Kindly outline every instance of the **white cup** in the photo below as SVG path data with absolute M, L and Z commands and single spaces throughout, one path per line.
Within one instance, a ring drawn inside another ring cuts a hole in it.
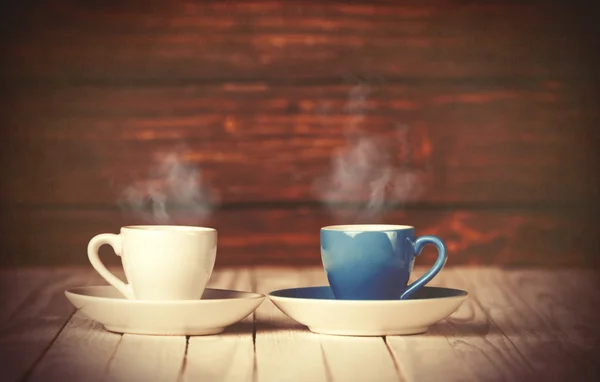
M 105 233 L 97 235 L 91 239 L 88 245 L 88 256 L 92 265 L 101 276 L 130 300 L 192 300 L 201 298 L 213 270 L 217 252 L 217 231 L 212 228 L 180 226 L 145 225 L 121 227 L 120 234 Z M 126 278 L 129 284 L 126 284 L 110 272 L 100 260 L 98 250 L 104 244 L 110 245 L 118 256 L 121 256 Z

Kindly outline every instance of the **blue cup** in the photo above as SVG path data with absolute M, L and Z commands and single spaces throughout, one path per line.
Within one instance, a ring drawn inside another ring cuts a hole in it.
M 415 237 L 415 228 L 410 226 L 367 224 L 365 225 L 343 225 L 322 227 L 320 232 L 321 254 L 322 262 L 334 296 L 341 300 L 389 300 L 408 299 L 413 293 L 433 279 L 446 263 L 447 257 L 446 248 L 442 240 L 434 236 L 425 236 Z M 407 285 L 416 258 L 427 244 L 433 244 L 438 249 L 438 258 L 433 267 L 411 285 Z

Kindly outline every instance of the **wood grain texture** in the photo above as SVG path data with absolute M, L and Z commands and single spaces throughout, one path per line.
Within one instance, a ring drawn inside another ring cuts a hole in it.
M 438 380 L 462 382 L 465 381 L 478 381 L 460 357 L 458 353 L 450 344 L 444 333 L 437 328 L 430 329 L 430 335 L 426 334 L 417 338 L 413 338 L 397 336 L 390 336 L 385 338 L 386 343 L 394 356 L 395 361 L 399 366 L 404 380 L 409 381 L 431 381 Z
M 403 381 L 403 369 L 397 367 L 389 349 L 383 337 L 346 337 L 340 336 L 318 335 L 321 343 L 324 360 L 331 376 L 330 381 L 336 382 L 351 381 L 383 381 Z M 327 277 L 322 267 L 305 268 L 301 271 L 304 282 L 302 286 L 315 286 L 328 285 Z
M 172 152 L 181 141 L 189 147 L 179 163 L 201 172 L 202 183 L 212 192 L 210 202 L 227 212 L 208 219 L 184 217 L 174 220 L 219 226 L 223 264 L 318 263 L 317 228 L 330 222 L 403 221 L 448 237 L 457 264 L 474 263 L 569 265 L 597 265 L 594 239 L 600 186 L 597 123 L 597 23 L 589 11 L 566 2 L 500 1 L 477 3 L 449 0 L 429 2 L 323 2 L 269 1 L 243 2 L 133 1 L 96 5 L 64 0 L 43 3 L 14 5 L 0 14 L 3 29 L 0 101 L 0 172 L 5 180 L 0 187 L 1 265 L 86 263 L 84 248 L 91 235 L 148 217 L 134 218 L 114 211 L 126 185 L 143 187 L 140 197 L 167 186 L 163 177 L 152 174 L 155 156 Z M 372 193 L 372 169 L 355 165 L 342 167 L 363 173 L 346 177 L 356 183 L 348 188 L 335 181 L 316 193 L 315 181 L 328 173 L 340 150 L 348 148 L 347 133 L 356 127 L 389 145 L 391 162 L 401 168 L 405 176 Z M 343 211 L 374 196 L 410 207 L 406 215 L 359 216 Z M 417 180 L 419 192 L 393 192 L 408 178 Z M 338 204 L 331 216 L 316 208 L 323 198 Z M 184 211 L 189 198 L 166 200 Z M 356 84 L 370 85 L 364 94 Z
M 43 382 L 60 382 L 66 379 L 95 382 L 105 381 L 107 368 L 119 345 L 123 335 L 106 331 L 100 323 L 90 320 L 80 312 L 76 312 L 61 332 L 56 341 L 44 356 L 31 375 L 30 381 Z
M 44 355 L 50 346 L 74 313 L 75 309 L 64 296 L 64 290 L 71 287 L 86 285 L 92 280 L 93 273 L 88 270 L 81 272 L 74 272 L 68 269 L 59 269 L 49 272 L 43 288 L 38 288 L 35 294 L 30 297 L 22 307 L 12 315 L 8 321 L 3 322 L 0 331 L 0 366 L 3 381 L 18 381 L 27 376 L 36 364 Z M 22 283 L 35 276 L 35 272 L 29 274 L 25 271 Z
M 20 269 L 0 271 L 0 286 L 12 281 L 22 286 L 36 277 L 47 281 L 47 288 L 40 288 L 0 331 L 2 381 L 32 380 L 57 381 L 73 377 L 88 380 L 134 380 L 155 370 L 150 378 L 170 381 L 193 380 L 246 380 L 267 381 L 300 380 L 347 381 L 377 376 L 380 381 L 417 381 L 442 379 L 452 381 L 555 381 L 573 378 L 584 382 L 596 380 L 600 333 L 594 324 L 599 318 L 597 289 L 600 285 L 600 273 L 596 270 L 575 269 L 555 270 L 529 269 L 504 269 L 496 267 L 458 267 L 443 269 L 430 284 L 466 289 L 470 296 L 456 312 L 421 335 L 368 338 L 339 337 L 314 334 L 285 316 L 267 299 L 256 312 L 256 365 L 252 343 L 252 318 L 231 327 L 220 335 L 190 338 L 186 348 L 185 337 L 138 336 L 123 348 L 118 335 L 108 332 L 76 313 L 64 327 L 60 326 L 54 335 L 47 335 L 52 322 L 65 319 L 63 310 L 68 303 L 62 291 L 69 286 L 98 283 L 98 277 L 84 268 Z M 266 293 L 274 289 L 298 286 L 327 285 L 322 267 L 257 267 L 240 269 L 226 268 L 216 270 L 208 284 L 212 287 L 232 287 Z M 411 277 L 412 281 L 425 272 L 428 267 L 416 266 Z
M 256 337 L 255 344 L 256 370 L 256 381 L 262 382 L 273 381 L 309 381 L 327 382 L 330 371 L 325 363 L 322 348 L 318 337 L 308 331 L 306 327 L 292 320 L 286 316 L 269 300 L 260 305 L 255 312 Z M 299 269 L 287 268 L 257 268 L 255 272 L 257 293 L 268 293 L 273 290 L 294 287 L 299 287 L 305 285 L 305 281 Z M 299 354 L 303 355 L 299 359 Z
M 122 343 L 123 335 L 107 331 L 100 324 L 89 319 L 77 312 L 69 321 L 60 334 L 33 371 L 29 380 L 36 381 L 61 381 L 67 378 L 77 380 L 95 381 L 116 380 L 137 380 L 149 372 L 144 360 L 131 352 L 128 348 L 136 347 L 135 340 L 140 336 L 132 336 L 134 344 L 130 343 L 129 335 L 125 335 L 125 349 L 118 351 Z M 214 381 L 225 380 L 251 380 L 253 362 L 252 321 L 251 317 L 228 328 L 224 334 L 204 337 L 179 338 L 175 343 L 185 341 L 185 351 L 178 360 L 177 353 L 169 353 L 182 368 L 175 373 L 166 361 L 160 345 L 156 347 L 151 346 L 141 355 L 155 361 L 159 359 L 157 367 L 167 369 L 167 374 L 163 376 L 165 380 L 209 380 Z M 215 288 L 232 288 L 242 290 L 250 290 L 250 275 L 247 269 L 223 269 L 214 271 L 208 286 Z M 17 276 L 22 283 L 28 280 L 35 272 L 20 272 Z M 106 282 L 94 273 L 93 284 L 101 285 Z M 110 271 L 125 280 L 122 269 L 114 268 Z M 71 273 L 89 273 L 87 268 L 73 269 Z M 235 362 L 237 368 L 227 368 L 231 361 Z M 42 270 L 43 275 L 47 276 L 49 272 Z M 112 366 L 113 362 L 118 362 L 117 366 Z M 174 352 L 180 348 L 175 345 Z M 152 379 L 157 378 L 153 372 Z M 3 277 L 0 281 L 9 279 Z
M 107 380 L 114 381 L 138 381 L 147 380 L 171 382 L 177 380 L 181 370 L 186 346 L 186 338 L 178 336 L 161 337 L 157 336 L 142 336 L 130 334 L 123 334 L 121 341 L 108 367 Z
M 27 308 L 30 303 L 35 299 L 37 294 L 49 284 L 52 280 L 52 275 L 46 268 L 28 269 L 18 268 L 16 269 L 6 269 L 0 270 L 0 326 L 4 325 L 8 321 L 9 321 L 22 310 Z
M 3 74 L 6 78 L 60 81 L 147 82 L 267 78 L 281 80 L 296 80 L 349 77 L 358 75 L 443 78 L 462 77 L 502 77 L 552 75 L 577 75 L 581 66 L 579 57 L 588 57 L 588 40 L 581 37 L 575 12 L 567 6 L 531 4 L 467 4 L 460 2 L 444 2 L 434 5 L 369 4 L 279 2 L 226 3 L 212 2 L 154 2 L 152 6 L 137 2 L 88 6 L 67 1 L 52 1 L 25 13 L 17 24 L 9 29 L 13 37 L 5 49 L 7 60 Z
M 536 376 L 536 380 L 559 381 L 576 377 L 586 380 L 593 375 L 594 365 L 589 357 L 581 357 L 586 352 L 591 350 L 589 345 L 581 347 L 585 342 L 589 344 L 599 340 L 598 332 L 593 333 L 593 325 L 587 325 L 592 331 L 583 343 L 576 340 L 564 341 L 562 330 L 545 318 L 543 313 L 545 309 L 540 307 L 544 300 L 544 294 L 555 289 L 552 284 L 556 282 L 556 273 L 543 284 L 538 284 L 536 288 L 521 283 L 530 283 L 537 279 L 533 272 L 505 271 L 498 269 L 468 270 L 458 269 L 459 274 L 467 281 L 470 290 L 488 316 L 526 359 Z M 568 315 L 582 317 L 582 314 Z
M 321 338 L 321 344 L 325 360 L 332 376 L 332 381 L 336 382 L 351 381 L 398 381 L 400 378 L 394 364 L 394 361 L 385 345 L 384 340 L 380 337 L 349 338 L 345 337 L 333 338 L 324 338 Z
M 367 200 L 373 191 L 358 178 L 389 165 L 398 180 L 414 176 L 412 192 L 387 193 L 386 200 L 392 203 L 579 203 L 596 199 L 600 179 L 595 167 L 595 140 L 589 139 L 594 126 L 595 99 L 570 82 L 545 80 L 522 84 L 475 83 L 336 85 L 296 86 L 240 83 L 155 87 L 112 87 L 20 88 L 4 101 L 7 108 L 8 141 L 4 147 L 2 171 L 12 180 L 2 184 L 2 202 L 35 205 L 56 204 L 71 205 L 82 204 L 115 205 L 127 186 L 152 182 L 165 185 L 167 174 L 155 174 L 166 155 L 173 155 L 182 165 L 198 170 L 201 182 L 216 194 L 220 203 L 283 201 L 312 201 L 325 199 L 324 190 L 341 189 L 329 198 L 331 202 L 354 202 Z M 335 167 L 340 159 L 356 172 L 353 179 L 341 179 L 343 169 Z
M 247 317 L 234 325 L 226 328 L 222 334 L 209 336 L 194 336 L 189 338 L 185 358 L 185 362 L 179 381 L 187 382 L 202 381 L 231 381 L 250 382 L 254 380 L 254 343 L 253 338 L 254 312 Z M 252 291 L 252 270 L 247 268 L 237 269 L 218 269 L 212 274 L 218 278 L 211 277 L 208 287 L 226 289 L 232 289 L 246 291 Z
M 544 327 L 548 328 L 557 338 L 555 351 L 560 352 L 566 358 L 548 370 L 565 375 L 570 372 L 580 380 L 594 380 L 600 373 L 600 367 L 597 361 L 600 356 L 600 331 L 595 323 L 600 319 L 598 291 L 600 287 L 600 273 L 596 270 L 584 270 L 568 269 L 550 273 L 537 273 L 530 270 L 515 270 L 504 274 L 509 284 L 518 289 L 520 298 L 537 313 L 538 318 L 544 322 Z M 547 348 L 539 352 L 547 352 Z M 538 333 L 543 329 L 537 328 Z
M 471 293 L 468 298 L 450 317 L 430 329 L 425 335 L 444 335 L 465 367 L 454 365 L 454 372 L 468 380 L 473 377 L 477 381 L 518 381 L 537 380 L 528 360 L 502 331 L 497 323 L 488 316 L 475 296 Z M 455 269 L 445 268 L 430 284 L 470 291 L 470 287 Z M 424 273 L 424 269 L 413 273 L 412 278 Z M 411 373 L 419 372 L 412 366 Z
M 381 337 L 369 338 L 343 337 L 320 335 L 311 332 L 304 326 L 292 320 L 275 307 L 269 299 L 256 310 L 256 356 L 258 381 L 349 381 L 399 381 L 399 376 L 392 358 Z M 258 291 L 264 294 L 277 289 L 316 285 L 324 285 L 322 268 L 261 267 L 255 268 Z
M 451 324 L 448 318 L 433 326 L 424 334 L 415 336 L 387 336 L 383 338 L 397 365 L 403 381 L 433 381 L 437 380 L 452 381 L 476 381 L 474 374 L 453 344 Z M 449 273 L 448 269 L 444 269 L 427 285 L 434 286 L 445 286 L 460 289 L 461 285 L 453 281 L 453 274 Z M 421 265 L 414 268 L 409 280 L 410 284 L 427 271 L 428 267 Z M 455 312 L 451 317 L 460 317 L 461 312 Z M 467 337 L 464 341 L 470 341 Z
M 504 376 L 493 369 L 511 366 L 501 364 L 510 361 L 505 357 L 515 349 L 506 344 L 502 334 L 490 329 L 485 317 L 477 307 L 477 303 L 470 294 L 467 300 L 448 318 L 432 326 L 426 333 L 416 336 L 387 336 L 385 340 L 405 381 L 437 380 L 460 381 L 484 381 L 503 380 Z M 465 289 L 465 284 L 461 279 L 457 278 L 457 274 L 446 268 L 439 273 L 428 285 Z M 413 270 L 409 282 L 413 282 L 428 269 L 420 265 Z M 496 354 L 487 361 L 485 354 Z M 514 369 L 510 377 L 517 378 Z
M 208 225 L 219 231 L 219 246 L 216 266 L 260 264 L 320 264 L 319 229 L 326 225 L 371 222 L 395 224 L 409 224 L 415 226 L 417 235 L 433 234 L 445 240 L 449 253 L 448 265 L 475 264 L 534 265 L 551 266 L 598 265 L 595 255 L 595 224 L 589 224 L 588 212 L 559 210 L 550 212 L 525 210 L 461 210 L 413 209 L 388 211 L 377 218 L 360 220 L 352 208 L 336 210 L 337 216 L 326 210 L 310 207 L 257 209 L 249 207 L 217 210 L 206 221 L 184 211 L 177 211 L 171 216 L 175 224 Z M 88 264 L 86 250 L 88 241 L 96 234 L 107 232 L 117 233 L 122 225 L 151 223 L 146 217 L 113 210 L 90 209 L 54 210 L 5 210 L 0 234 L 5 238 L 0 244 L 2 266 L 25 264 Z M 120 264 L 120 259 L 106 246 L 99 251 L 104 262 L 114 265 Z M 432 264 L 437 257 L 434 250 L 427 247 L 417 261 L 421 264 Z
M 105 380 L 107 368 L 122 338 L 121 334 L 109 332 L 99 323 L 89 319 L 79 311 L 76 311 L 62 330 L 43 357 L 31 372 L 28 381 L 51 382 L 59 382 L 66 379 L 73 380 L 83 380 L 91 382 L 101 382 Z M 88 267 L 78 267 L 71 270 L 72 275 L 83 275 L 91 273 L 87 285 L 105 285 L 106 283 L 96 272 Z M 114 274 L 122 278 L 125 273 L 121 270 L 117 270 Z M 32 274 L 22 278 L 27 279 L 32 278 Z

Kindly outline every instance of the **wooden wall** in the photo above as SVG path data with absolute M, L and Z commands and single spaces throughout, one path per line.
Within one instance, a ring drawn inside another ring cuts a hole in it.
M 15 7 L 3 13 L 2 110 L 1 265 L 87 264 L 86 243 L 96 233 L 118 231 L 120 225 L 165 222 L 214 226 L 219 230 L 218 264 L 319 264 L 319 226 L 338 223 L 380 222 L 416 225 L 418 234 L 440 235 L 451 250 L 448 264 L 560 265 L 597 266 L 598 131 L 597 42 L 593 36 L 595 21 L 589 11 L 566 2 L 510 1 L 446 1 L 428 2 L 340 2 L 336 1 L 194 2 L 189 1 L 113 2 L 52 1 Z M 425 251 L 421 264 L 433 261 L 434 251 Z M 103 248 L 108 263 L 119 261 Z

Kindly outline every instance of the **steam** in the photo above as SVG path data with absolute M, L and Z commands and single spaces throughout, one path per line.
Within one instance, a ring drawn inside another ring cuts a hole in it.
M 201 171 L 191 164 L 186 162 L 186 157 L 189 157 L 189 151 L 184 145 L 180 145 L 170 152 L 155 155 L 155 165 L 149 169 L 148 179 L 135 182 L 124 189 L 119 200 L 119 205 L 123 208 L 132 210 L 143 219 L 150 220 L 156 224 L 181 224 L 175 216 L 184 216 L 185 221 L 199 224 L 208 218 L 218 200 L 207 183 L 202 177 Z
M 345 111 L 351 116 L 345 132 L 346 144 L 334 153 L 329 171 L 314 181 L 313 189 L 318 198 L 338 220 L 349 219 L 357 221 L 379 220 L 387 209 L 396 208 L 401 205 L 410 197 L 417 197 L 422 191 L 422 184 L 420 180 L 420 173 L 411 166 L 410 144 L 408 138 L 409 128 L 405 126 L 397 126 L 391 137 L 388 133 L 384 136 L 370 135 L 360 129 L 360 123 L 364 123 L 367 97 L 370 91 L 369 87 L 361 84 L 351 89 Z M 341 209 L 344 205 L 350 209 Z

